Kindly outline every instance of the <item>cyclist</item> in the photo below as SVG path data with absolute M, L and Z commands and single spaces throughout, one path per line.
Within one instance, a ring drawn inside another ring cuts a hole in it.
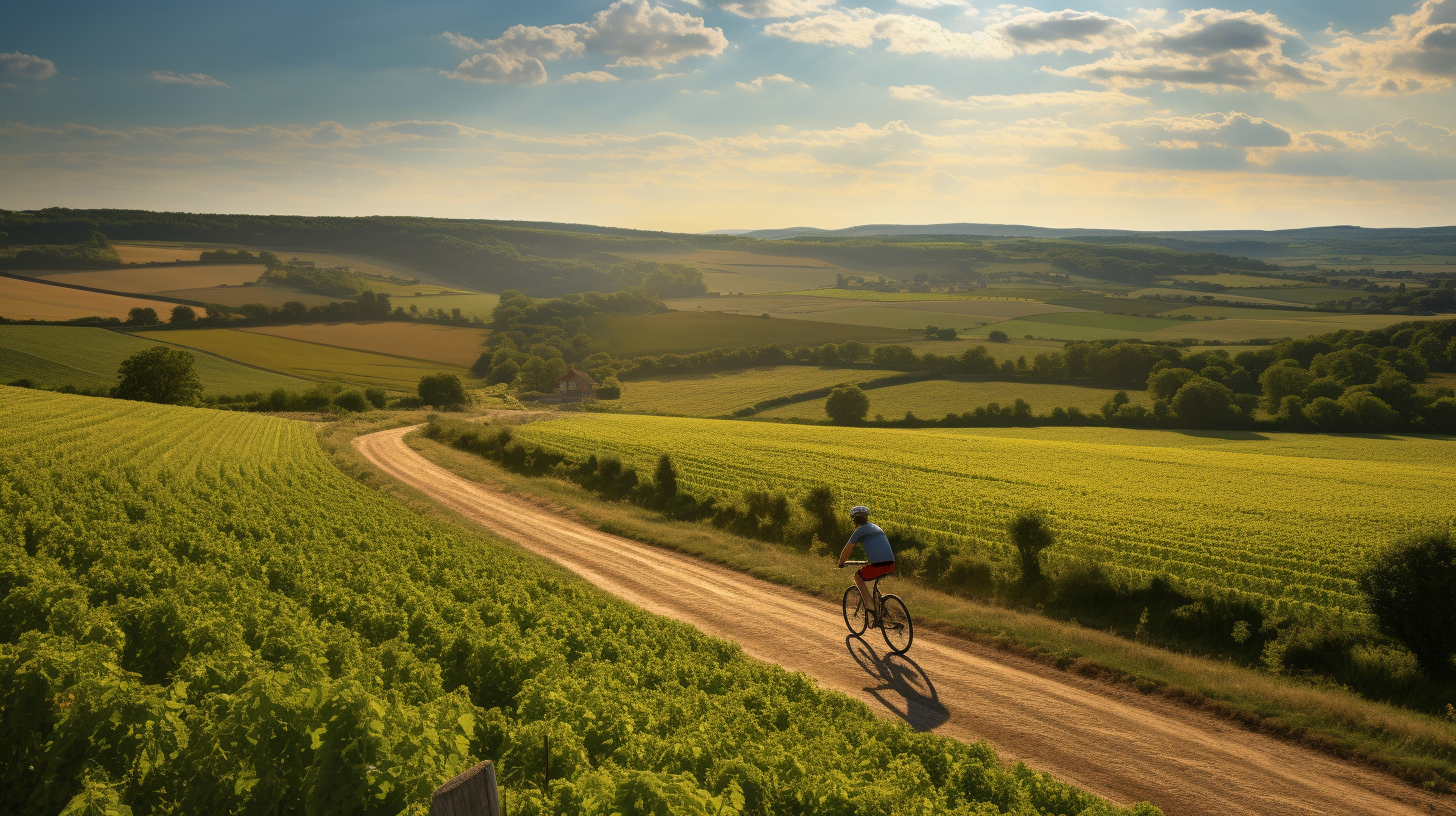
M 868 564 L 854 573 L 854 581 L 859 590 L 864 608 L 877 615 L 879 611 L 871 608 L 872 594 L 867 582 L 894 572 L 895 568 L 895 559 L 888 537 L 880 527 L 869 521 L 870 508 L 858 504 L 850 509 L 850 516 L 856 528 L 851 535 L 841 554 L 838 566 L 843 567 L 850 557 L 857 542 L 863 547 Z

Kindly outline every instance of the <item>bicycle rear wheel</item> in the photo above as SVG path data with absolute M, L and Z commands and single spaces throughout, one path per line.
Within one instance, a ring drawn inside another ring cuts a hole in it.
M 863 606 L 863 600 L 856 585 L 851 585 L 846 590 L 843 597 L 842 608 L 845 623 L 850 633 L 857 636 L 862 634 L 866 630 L 867 620 Z
M 896 654 L 903 654 L 909 649 L 913 640 L 913 624 L 908 610 L 900 598 L 894 595 L 885 595 L 882 600 L 883 613 L 880 620 L 880 627 L 884 638 L 891 651 Z

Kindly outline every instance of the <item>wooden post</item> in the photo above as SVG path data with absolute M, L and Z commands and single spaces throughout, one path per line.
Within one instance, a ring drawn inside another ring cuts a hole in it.
M 487 759 L 443 784 L 432 795 L 429 812 L 430 816 L 503 816 L 493 763 Z

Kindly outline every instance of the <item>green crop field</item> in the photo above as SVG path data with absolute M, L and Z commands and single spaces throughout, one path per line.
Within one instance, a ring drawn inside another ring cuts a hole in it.
M 365 387 L 376 387 L 398 392 L 413 392 L 424 375 L 442 372 L 467 376 L 465 368 L 442 363 L 429 363 L 396 357 L 228 329 L 190 329 L 136 333 L 137 336 L 213 353 L 249 365 L 313 381 L 333 381 Z
M 483 320 L 489 320 L 493 309 L 499 304 L 499 296 L 494 294 L 458 292 L 451 294 L 431 294 L 417 286 L 410 290 L 425 292 L 418 296 L 405 293 L 391 297 L 391 305 L 409 310 L 412 306 L 422 313 L 432 309 L 450 312 L 458 307 L 465 317 L 477 317 Z
M 1232 289 L 1225 292 L 1216 293 L 1215 297 L 1227 299 L 1242 299 L 1248 297 L 1262 298 L 1282 302 L 1313 305 L 1330 301 L 1346 301 L 1354 297 L 1368 294 L 1357 290 L 1334 287 L 1309 286 L 1274 289 Z
M 871 389 L 865 392 L 870 401 L 869 417 L 882 416 L 888 419 L 901 419 L 908 411 L 921 419 L 939 419 L 951 413 L 960 414 L 995 402 L 1006 408 L 1019 398 L 1029 402 L 1034 413 L 1045 414 L 1055 407 L 1069 408 L 1075 407 L 1085 412 L 1095 412 L 1115 394 L 1117 390 L 1073 385 L 992 381 L 930 380 Z M 827 418 L 824 409 L 826 399 L 816 399 L 773 408 L 757 415 L 762 417 L 822 420 Z M 1147 403 L 1145 392 L 1128 391 L 1132 403 Z
M 803 366 L 776 366 L 708 375 L 673 375 L 624 382 L 620 405 L 626 412 L 672 414 L 705 417 L 727 415 L 738 409 L 750 406 L 762 401 L 848 382 L 861 382 L 898 373 L 891 371 Z
M 844 813 L 891 790 L 900 813 L 1000 812 L 993 800 L 1025 803 L 1025 812 L 1157 816 L 1150 806 L 1125 811 L 1029 769 L 1004 767 L 987 744 L 966 745 L 875 718 L 865 706 L 795 674 L 746 658 L 738 647 L 618 601 L 569 573 L 511 546 L 421 515 L 347 477 L 324 453 L 308 425 L 273 418 L 0 388 L 0 606 L 0 732 L 10 736 L 0 759 L 0 811 L 25 816 L 61 813 L 425 813 L 432 789 L 484 758 L 496 759 L 511 813 Z M 547 738 L 552 744 L 550 793 L 534 770 Z
M 832 485 L 843 505 L 864 501 L 893 529 L 908 529 L 924 540 L 945 540 L 965 550 L 1008 559 L 1003 525 L 1018 510 L 1041 507 L 1050 513 L 1059 539 L 1052 564 L 1085 557 L 1135 579 L 1161 575 L 1198 595 L 1233 593 L 1279 608 L 1359 609 L 1351 569 L 1371 546 L 1405 534 L 1421 524 L 1448 523 L 1456 514 L 1456 493 L 1450 489 L 1456 442 L 1442 438 L 1179 432 L 1059 428 L 1025 429 L 871 429 L 620 415 L 590 415 L 522 426 L 517 436 L 573 456 L 613 454 L 647 474 L 664 451 L 676 459 L 683 487 L 700 496 L 734 497 L 747 486 L 802 495 L 814 484 Z
M 777 318 L 766 319 L 742 315 L 702 312 L 669 312 L 661 314 L 632 316 L 602 315 L 594 319 L 590 330 L 601 346 L 620 357 L 682 353 L 714 349 L 764 345 L 775 343 L 788 349 L 803 345 L 818 345 L 856 340 L 868 342 L 907 340 L 914 336 L 904 331 L 868 326 L 834 324 Z
M 466 367 L 474 364 L 484 350 L 483 342 L 488 332 L 482 329 L 395 321 L 300 324 L 246 328 L 242 331 L 338 347 L 445 363 Z
M 0 383 L 29 378 L 35 386 L 47 388 L 69 385 L 79 388 L 106 388 L 116 385 L 118 367 L 126 358 L 156 344 L 148 340 L 100 328 L 57 326 L 0 326 Z M 194 354 L 197 370 L 208 394 L 242 394 L 283 388 L 297 390 L 312 387 L 307 381 L 245 366 L 207 354 Z
M 795 296 L 840 299 L 880 302 L 908 302 L 949 300 L 954 301 L 1019 301 L 1036 300 L 1033 298 L 999 296 L 990 293 L 984 294 L 890 292 L 880 292 L 869 290 L 851 290 L 832 288 L 821 288 L 775 293 L 776 296 L 791 297 Z
M 1305 285 L 1299 281 L 1276 277 L 1266 277 L 1233 273 L 1220 273 L 1212 275 L 1199 275 L 1189 274 L 1172 276 L 1171 280 L 1190 282 L 1213 283 L 1229 287 L 1252 288 L 1287 287 Z

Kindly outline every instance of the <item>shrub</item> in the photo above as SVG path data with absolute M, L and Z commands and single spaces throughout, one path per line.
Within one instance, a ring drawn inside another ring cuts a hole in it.
M 363 393 L 365 398 L 374 408 L 379 409 L 385 408 L 387 400 L 386 392 L 378 388 L 366 388 Z
M 1374 554 L 1357 574 L 1357 584 L 1382 631 L 1404 644 L 1416 657 L 1423 669 L 1437 675 L 1453 674 L 1452 654 L 1456 652 L 1456 592 L 1456 543 L 1449 528 L 1425 532 L 1387 546 Z
M 366 411 L 371 407 L 371 403 L 363 392 L 356 389 L 343 392 L 333 397 L 332 403 L 339 408 L 350 412 L 361 413 Z
M 418 394 L 422 403 L 438 409 L 448 410 L 462 407 L 469 402 L 461 381 L 457 375 L 444 373 L 423 376 L 418 385 Z
M 170 322 L 174 325 L 182 325 L 194 323 L 197 318 L 196 313 L 191 307 L 184 305 L 178 305 L 171 310 Z
M 988 335 L 988 340 L 991 342 L 1004 343 L 1009 342 L 1009 337 L 1006 332 L 999 330 L 992 330 Z
M 161 322 L 155 310 L 149 307 L 135 307 L 129 310 L 128 317 L 126 321 L 126 325 L 141 326 L 148 326 L 157 325 Z

